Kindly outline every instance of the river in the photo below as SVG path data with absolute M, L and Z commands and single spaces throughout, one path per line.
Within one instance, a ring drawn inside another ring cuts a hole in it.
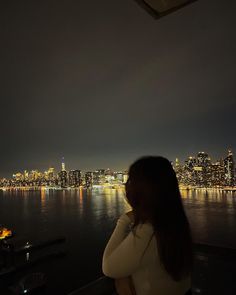
M 12 229 L 15 233 L 15 239 L 32 243 L 59 236 L 66 236 L 66 256 L 55 261 L 38 266 L 35 270 L 45 272 L 48 278 L 49 286 L 44 294 L 64 294 L 100 276 L 101 272 L 101 259 L 104 247 L 119 216 L 130 208 L 124 198 L 124 191 L 120 189 L 95 189 L 91 190 L 80 189 L 76 190 L 43 190 L 39 191 L 15 190 L 0 191 L 0 223 Z M 194 240 L 199 242 L 236 248 L 236 193 L 230 192 L 222 192 L 215 190 L 196 190 L 194 191 L 182 191 L 183 203 L 191 225 Z

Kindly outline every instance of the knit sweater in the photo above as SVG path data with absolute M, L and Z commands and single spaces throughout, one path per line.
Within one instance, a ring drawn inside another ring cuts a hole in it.
M 129 230 L 131 225 L 131 219 L 124 213 L 118 220 L 116 226 L 104 251 L 102 267 L 105 275 L 112 278 L 123 278 L 131 275 L 137 295 L 184 295 L 190 287 L 191 283 L 190 277 L 189 277 L 177 282 L 170 277 L 161 264 L 158 252 L 156 240 L 152 225 L 148 223 L 141 224 L 136 227 L 135 233 Z

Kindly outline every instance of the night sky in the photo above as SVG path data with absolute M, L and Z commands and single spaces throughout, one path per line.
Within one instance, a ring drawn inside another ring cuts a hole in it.
M 149 154 L 163 155 L 172 160 L 177 157 L 183 160 L 189 155 L 205 150 L 215 159 L 225 155 L 229 147 L 236 151 L 235 122 L 236 98 L 236 20 L 235 16 L 236 1 L 227 1 L 227 7 L 224 0 L 201 0 L 159 20 L 155 20 L 133 0 L 70 1 L 54 0 L 40 1 L 5 1 L 1 3 L 0 16 L 0 73 L 1 85 L 0 90 L 1 108 L 0 177 L 9 176 L 14 172 L 30 169 L 45 170 L 51 165 L 58 169 L 63 155 L 65 157 L 66 168 L 88 170 L 98 168 L 126 169 L 136 157 Z

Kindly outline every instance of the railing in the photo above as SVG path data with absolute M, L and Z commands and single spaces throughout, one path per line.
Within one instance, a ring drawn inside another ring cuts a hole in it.
M 43 241 L 32 244 L 27 243 L 20 247 L 15 248 L 15 246 L 11 243 L 0 244 L 0 280 L 8 276 L 10 276 L 17 272 L 19 272 L 25 269 L 30 269 L 32 266 L 44 261 L 48 261 L 57 258 L 65 256 L 65 251 L 63 246 L 66 240 L 65 237 L 58 237 L 53 239 Z M 62 245 L 62 247 L 58 246 Z
M 114 280 L 104 276 L 100 278 L 70 293 L 69 295 L 111 295 L 116 294 L 115 291 L 114 284 Z
M 193 279 L 192 294 L 195 295 L 236 295 L 236 249 L 204 244 L 196 243 L 194 245 L 194 264 Z M 70 293 L 69 295 L 116 295 L 113 280 L 104 276 Z

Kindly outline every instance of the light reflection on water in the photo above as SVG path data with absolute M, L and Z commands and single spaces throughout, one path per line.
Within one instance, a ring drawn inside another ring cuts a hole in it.
M 49 190 L 43 189 L 39 191 L 29 191 L 25 190 L 9 191 L 0 191 L 0 210 L 1 222 L 13 228 L 22 235 L 26 235 L 34 238 L 35 231 L 32 227 L 37 227 L 38 235 L 46 235 L 50 236 L 52 233 L 64 235 L 69 235 L 73 232 L 74 228 L 79 228 L 88 232 L 111 231 L 117 218 L 124 212 L 130 209 L 124 197 L 124 189 L 101 189 L 85 190 L 81 188 L 70 190 Z M 214 190 L 181 190 L 184 205 L 192 227 L 194 239 L 203 242 L 236 245 L 236 238 L 234 232 L 236 225 L 236 197 L 234 192 L 225 192 Z
M 211 244 L 215 244 L 236 247 L 236 237 L 235 233 L 236 219 L 236 197 L 235 193 L 231 192 L 226 192 L 214 190 L 209 190 L 205 191 L 201 190 L 196 190 L 194 191 L 181 191 L 186 212 L 189 218 L 192 227 L 193 235 L 195 240 L 201 242 L 205 242 Z
M 119 216 L 130 209 L 124 197 L 124 190 L 102 189 L 86 190 L 82 189 L 66 190 L 45 190 L 38 191 L 0 191 L 0 223 L 10 227 L 16 234 L 16 239 L 21 239 L 32 242 L 60 236 L 66 236 L 67 256 L 59 260 L 53 265 L 41 271 L 48 272 L 52 285 L 56 285 L 61 294 L 67 294 L 69 285 L 71 291 L 79 285 L 92 280 L 101 275 L 101 261 L 103 250 Z M 235 193 L 215 191 L 211 190 L 207 191 L 198 190 L 194 191 L 182 191 L 183 203 L 192 228 L 194 240 L 206 243 L 230 246 L 236 248 L 236 238 L 235 234 L 236 222 L 236 197 Z M 66 273 L 71 274 L 66 278 L 62 275 Z M 88 263 L 88 259 L 93 263 Z

